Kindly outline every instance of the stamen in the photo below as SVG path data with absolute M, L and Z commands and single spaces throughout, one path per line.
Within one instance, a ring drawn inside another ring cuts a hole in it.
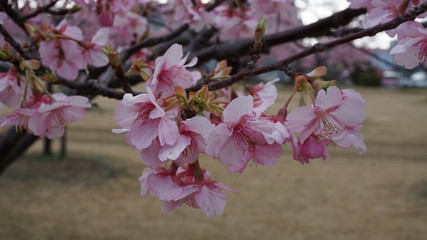
M 151 111 L 155 109 L 155 108 L 154 104 L 147 102 L 143 102 L 145 103 L 140 103 L 137 105 L 138 109 L 139 110 L 134 113 L 134 116 L 136 116 L 136 121 L 138 121 L 142 124 L 146 123 L 150 119 L 149 115 L 150 116 Z
M 254 135 L 255 137 L 256 132 L 240 124 L 234 128 L 233 131 L 233 136 L 236 141 L 243 150 L 254 150 L 255 142 L 253 139 Z
M 425 61 L 427 57 L 427 39 L 423 39 L 416 43 L 416 45 L 418 45 L 417 57 L 418 57 L 420 63 Z
M 320 117 L 319 126 L 321 133 L 324 137 L 329 138 L 333 137 L 342 133 L 343 129 L 342 128 L 331 116 L 325 114 Z

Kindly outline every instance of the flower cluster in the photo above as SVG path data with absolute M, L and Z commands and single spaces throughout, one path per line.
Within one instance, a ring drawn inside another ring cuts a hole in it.
M 30 97 L 28 102 L 26 102 L 25 107 L 14 109 L 13 114 L 4 115 L 0 117 L 0 127 L 7 126 L 15 126 L 19 129 L 25 129 L 29 132 L 35 135 L 52 139 L 63 135 L 65 126 L 69 123 L 81 120 L 85 115 L 85 108 L 90 108 L 91 104 L 88 103 L 88 98 L 81 96 L 67 96 L 62 93 L 55 93 L 50 96 L 48 95 L 35 95 Z
M 87 97 L 79 96 L 67 96 L 60 92 L 52 94 L 44 88 L 42 81 L 34 72 L 40 68 L 40 63 L 35 60 L 29 60 L 25 61 L 21 61 L 19 72 L 13 65 L 9 66 L 9 72 L 0 74 L 0 103 L 14 109 L 12 113 L 0 116 L 0 127 L 9 126 L 15 126 L 18 131 L 25 130 L 35 135 L 52 139 L 64 135 L 64 130 L 67 124 L 81 120 L 85 115 L 85 108 L 90 108 L 91 106 Z M 47 79 L 52 76 L 47 73 L 43 77 Z
M 108 40 L 108 29 L 101 28 L 93 37 L 90 41 L 83 41 L 83 36 L 81 30 L 77 27 L 68 25 L 65 19 L 55 28 L 47 25 L 41 32 L 42 35 L 39 50 L 42 62 L 42 63 L 50 68 L 56 73 L 68 80 L 73 80 L 77 77 L 79 70 L 86 68 L 88 64 L 98 67 L 106 65 L 109 62 L 107 56 L 101 51 L 101 47 L 105 45 Z
M 140 180 L 142 188 L 141 193 L 144 197 L 148 193 L 163 201 L 162 210 L 167 212 L 183 204 L 200 209 L 209 217 L 222 214 L 225 204 L 225 196 L 221 190 L 234 191 L 213 180 L 206 170 L 200 167 L 199 156 L 203 154 L 217 158 L 231 172 L 243 172 L 249 163 L 271 166 L 283 156 L 282 144 L 288 144 L 295 160 L 306 163 L 315 158 L 328 159 L 327 145 L 333 145 L 345 148 L 353 146 L 361 153 L 367 150 L 359 133 L 365 116 L 364 112 L 365 102 L 359 94 L 352 90 L 340 90 L 330 82 L 323 81 L 321 75 L 325 74 L 326 68 L 320 68 L 312 73 L 299 76 L 288 104 L 297 91 L 312 95 L 313 85 L 317 91 L 317 96 L 309 105 L 296 108 L 288 114 L 287 103 L 277 116 L 269 115 L 265 111 L 276 101 L 277 91 L 274 84 L 277 80 L 252 86 L 244 84 L 248 95 L 236 92 L 232 88 L 210 91 L 205 87 L 196 92 L 187 93 L 184 89 L 191 86 L 202 77 L 199 72 L 188 69 L 196 63 L 197 59 L 193 59 L 186 65 L 187 57 L 183 57 L 182 45 L 173 44 L 166 53 L 155 60 L 152 73 L 146 84 L 147 93 L 135 95 L 125 94 L 115 111 L 115 117 L 121 129 L 113 129 L 113 133 L 125 133 L 126 142 L 133 148 L 140 150 L 142 162 L 149 167 L 145 169 Z M 230 71 L 225 62 L 221 62 L 209 76 L 213 79 L 226 76 Z

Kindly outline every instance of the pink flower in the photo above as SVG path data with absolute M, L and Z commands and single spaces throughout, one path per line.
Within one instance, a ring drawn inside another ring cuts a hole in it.
M 132 96 L 131 94 L 125 94 L 122 100 L 116 109 L 114 115 L 122 129 L 113 129 L 113 133 L 122 133 L 127 132 L 126 135 L 127 142 L 132 146 L 138 149 L 144 149 L 150 146 L 155 138 L 159 137 L 160 146 L 166 145 L 174 145 L 179 135 L 178 128 L 176 122 L 169 119 L 166 113 L 159 104 L 151 89 L 147 87 L 147 94 L 140 94 L 136 96 Z
M 328 152 L 327 147 L 326 147 L 329 142 L 329 140 L 321 139 L 318 138 L 313 135 L 312 135 L 307 139 L 306 139 L 304 143 L 299 144 L 297 151 L 294 152 L 294 159 L 299 161 L 302 163 L 309 163 L 309 159 L 321 158 L 324 160 L 329 159 L 329 155 Z
M 319 91 L 314 106 L 308 106 L 300 107 L 290 112 L 287 118 L 286 126 L 292 131 L 301 133 L 300 139 L 300 143 L 303 143 L 313 134 L 329 140 L 342 134 L 346 126 L 356 126 L 363 122 L 365 118 L 364 108 L 365 104 L 364 100 L 354 91 L 341 92 L 337 87 L 333 86 L 328 88 L 327 92 L 324 90 Z
M 175 6 L 174 17 L 173 17 L 176 22 L 185 23 L 189 23 L 196 31 L 200 31 L 204 26 L 205 25 L 204 18 L 205 13 L 204 9 L 195 7 L 192 2 L 191 0 L 175 0 L 176 4 Z
M 259 116 L 254 113 L 253 100 L 252 96 L 241 97 L 235 99 L 224 109 L 223 116 L 224 123 L 219 124 L 210 134 L 207 141 L 206 153 L 219 158 L 224 165 L 228 167 L 230 172 L 242 172 L 252 157 L 254 162 L 259 164 L 271 166 L 275 164 L 276 159 L 281 157 L 282 150 L 280 145 L 277 141 L 278 134 L 277 125 L 273 122 Z
M 226 202 L 226 195 L 220 191 L 225 190 L 233 192 L 237 192 L 233 189 L 229 188 L 222 184 L 211 179 L 208 172 L 204 171 L 204 179 L 197 182 L 190 169 L 186 167 L 179 168 L 175 175 L 167 170 L 163 168 L 152 169 L 150 168 L 145 169 L 140 179 L 141 187 L 141 195 L 144 196 L 149 193 L 163 201 L 162 206 L 162 212 L 168 212 L 184 204 L 196 208 L 200 208 L 206 216 L 211 217 L 223 214 L 224 209 Z
M 67 96 L 62 93 L 53 93 L 54 102 L 49 104 L 43 103 L 38 107 L 36 112 L 31 116 L 28 122 L 28 126 L 34 135 L 46 137 L 52 139 L 63 135 L 65 126 L 69 123 L 78 121 L 84 118 L 85 114 L 84 108 L 90 108 L 92 104 L 88 103 L 88 98 L 81 96 Z
M 8 73 L 0 73 L 0 102 L 11 108 L 18 106 L 22 100 L 24 96 L 25 86 L 25 81 L 24 83 L 16 73 L 16 69 L 12 64 L 9 68 Z
M 159 168 L 155 169 L 149 168 L 145 168 L 143 173 L 139 180 L 141 184 L 141 196 L 145 196 L 149 192 L 152 196 L 156 196 L 161 200 L 171 201 L 172 200 L 176 200 L 180 199 L 180 196 L 182 192 L 182 187 L 175 183 L 172 177 L 168 171 L 164 168 Z
M 42 63 L 50 68 L 55 72 L 66 79 L 73 80 L 77 77 L 79 70 L 84 68 L 84 63 L 82 55 L 82 49 L 78 46 L 77 41 L 60 38 L 56 38 L 46 41 L 42 41 L 40 44 L 39 50 L 42 62 Z M 58 33 L 64 36 L 77 40 L 82 40 L 82 34 L 81 30 L 77 27 L 68 26 L 65 19 L 55 28 Z
M 188 55 L 183 58 L 183 53 L 182 46 L 178 44 L 174 44 L 167 50 L 164 56 L 158 57 L 155 61 L 155 68 L 154 72 L 148 80 L 146 85 L 151 88 L 154 92 L 161 93 L 165 97 L 175 93 L 174 88 L 176 86 L 180 86 L 184 88 L 188 88 L 197 82 L 201 77 L 201 73 L 196 71 L 190 72 L 185 68 L 194 66 L 197 62 L 197 58 L 193 58 L 190 63 L 186 64 L 184 63 L 187 61 Z
M 364 28 L 369 28 L 381 24 L 385 23 L 400 15 L 404 14 L 410 7 L 416 6 L 414 1 L 409 1 L 408 5 L 406 9 L 402 9 L 401 7 L 404 1 L 402 0 L 373 0 L 369 3 L 365 3 L 368 8 L 368 13 L 365 19 L 363 24 Z M 394 37 L 397 33 L 399 39 L 401 39 L 405 36 L 399 36 L 400 31 L 404 34 L 404 32 L 412 27 L 410 23 L 404 23 L 397 29 L 390 30 L 385 32 L 391 37 Z M 357 5 L 354 2 L 353 5 Z
M 256 113 L 260 113 L 265 112 L 267 108 L 274 104 L 275 101 L 277 97 L 277 89 L 274 84 L 275 83 L 279 81 L 279 78 L 277 78 L 271 81 L 270 81 L 266 84 L 260 83 L 253 87 L 253 88 L 250 93 L 254 98 L 254 110 Z
M 427 30 L 418 28 L 418 34 L 411 37 L 400 40 L 395 47 L 391 49 L 390 54 L 394 55 L 395 60 L 397 64 L 404 66 L 406 68 L 411 69 L 415 67 L 426 60 L 427 54 Z
M 33 108 L 17 108 L 19 109 L 14 109 L 12 114 L 9 114 L 0 116 L 0 127 L 9 126 L 16 126 L 16 129 L 20 130 L 24 129 L 28 130 L 28 132 L 32 133 L 32 130 L 29 128 L 28 123 L 31 116 L 35 114 L 37 110 Z
M 199 153 L 204 153 L 207 137 L 214 128 L 207 118 L 199 116 L 196 116 L 181 123 L 179 135 L 174 144 L 170 145 L 165 144 L 162 146 L 157 138 L 148 148 L 141 150 L 141 156 L 144 161 L 144 163 L 150 166 L 156 167 L 163 163 L 168 162 L 166 161 L 171 160 L 176 164 L 181 166 L 185 164 L 189 164 L 193 163 L 198 159 Z
M 212 10 L 212 25 L 221 30 L 221 39 L 226 40 L 247 37 L 253 35 L 255 29 L 258 22 L 258 18 L 253 16 L 249 16 L 248 12 L 248 8 L 231 8 L 227 6 L 222 5 Z M 236 31 L 237 28 L 240 31 Z
M 361 154 L 366 153 L 367 149 L 366 145 L 365 145 L 363 136 L 360 135 L 359 131 L 361 130 L 362 126 L 363 125 L 356 125 L 358 126 L 350 127 L 346 127 L 342 135 L 332 138 L 332 141 L 337 145 L 343 148 L 348 148 L 352 146 L 354 146 L 360 155 Z
M 133 41 L 135 41 L 140 38 L 146 33 L 148 25 L 146 18 L 132 12 L 128 11 L 129 12 L 124 12 L 120 14 L 115 15 L 114 19 L 113 26 L 110 32 L 110 39 L 116 43 L 121 46 L 125 45 L 129 45 Z
M 50 104 L 50 98 L 46 95 L 36 95 L 34 96 L 30 96 L 24 107 L 16 109 L 14 109 L 12 114 L 7 114 L 0 117 L 0 127 L 9 126 L 16 126 L 16 130 L 26 130 L 31 133 L 33 133 L 33 131 L 28 124 L 31 117 L 38 113 L 38 108 L 43 104 Z
M 364 21 L 364 28 L 369 28 L 379 24 L 384 23 L 391 20 L 395 17 L 401 14 L 399 10 L 399 5 L 401 4 L 402 0 L 374 0 L 376 1 L 371 1 L 372 8 L 370 9 L 369 10 L 367 15 Z
M 109 32 L 109 28 L 102 28 L 100 29 L 99 29 L 90 42 L 85 43 L 85 48 L 82 53 L 83 57 L 83 65 L 85 66 L 89 64 L 95 66 L 95 67 L 99 67 L 107 65 L 109 61 L 107 56 L 101 51 L 101 47 L 107 44 Z

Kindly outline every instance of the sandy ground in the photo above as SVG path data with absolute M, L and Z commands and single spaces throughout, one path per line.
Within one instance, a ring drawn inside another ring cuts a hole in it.
M 251 166 L 242 174 L 229 174 L 217 161 L 208 157 L 201 159 L 201 164 L 209 170 L 214 178 L 238 190 L 240 194 L 228 194 L 225 215 L 207 219 L 200 210 L 182 207 L 167 214 L 160 213 L 160 202 L 152 197 L 140 198 L 138 178 L 143 169 L 138 152 L 132 150 L 124 143 L 123 136 L 110 134 L 110 129 L 116 126 L 111 114 L 117 102 L 105 99 L 95 99 L 101 108 L 91 111 L 87 119 L 71 126 L 69 133 L 69 159 L 63 161 L 48 159 L 39 156 L 41 144 L 34 146 L 30 152 L 8 169 L 0 179 L 0 239 L 187 239 L 346 239 L 427 240 L 427 90 L 415 90 L 358 89 L 367 100 L 367 120 L 363 131 L 369 152 L 361 157 L 353 150 L 331 149 L 331 161 L 315 160 L 305 166 L 289 158 L 289 150 L 275 167 Z M 278 101 L 284 103 L 286 95 L 284 91 Z

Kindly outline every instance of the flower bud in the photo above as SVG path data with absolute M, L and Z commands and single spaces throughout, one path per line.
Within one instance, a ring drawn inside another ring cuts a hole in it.
M 336 80 L 326 81 L 318 79 L 317 79 L 312 83 L 316 91 L 319 91 L 323 89 L 325 90 L 329 87 L 337 85 L 336 84 Z
M 36 70 L 41 66 L 40 62 L 34 59 L 30 59 L 32 60 L 27 60 L 20 62 L 20 66 L 21 70 L 24 70 L 28 68 L 32 70 Z
M 82 6 L 78 5 L 74 5 L 69 11 L 71 12 L 69 13 L 74 13 L 78 12 L 82 10 Z
M 316 68 L 310 72 L 306 74 L 307 76 L 312 77 L 321 77 L 327 74 L 327 67 L 325 66 L 320 66 Z
M 46 72 L 46 73 L 42 75 L 40 79 L 43 81 L 53 83 L 57 81 L 58 79 L 55 73 L 51 72 Z
M 106 54 L 109 60 L 109 62 L 113 68 L 117 68 L 121 66 L 121 61 L 119 53 L 112 48 L 111 47 L 107 47 L 104 52 L 104 54 Z
M 3 61 L 9 61 L 13 59 L 13 57 L 10 51 L 6 49 L 1 49 L 0 52 L 0 60 Z
M 264 35 L 266 28 L 266 22 L 265 18 L 261 18 L 258 23 L 256 28 L 254 37 L 255 39 L 255 43 L 260 44 L 262 44 L 264 36 Z

